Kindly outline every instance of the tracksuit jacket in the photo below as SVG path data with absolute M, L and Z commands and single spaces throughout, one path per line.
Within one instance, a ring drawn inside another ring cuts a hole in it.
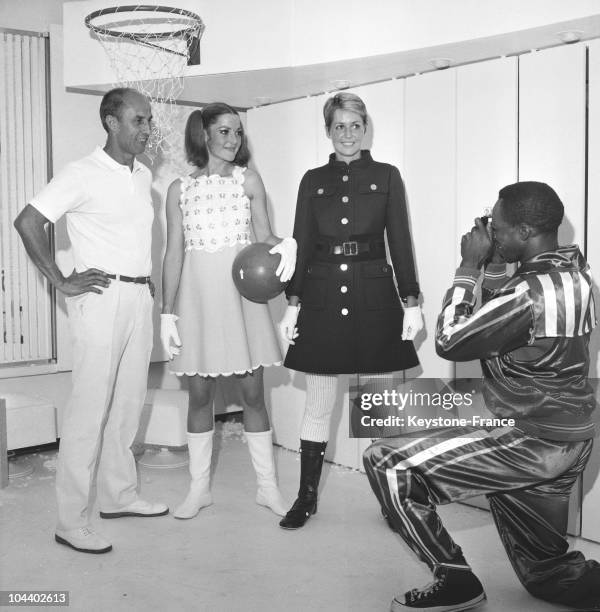
M 590 268 L 575 244 L 539 254 L 522 264 L 512 277 L 508 277 L 505 264 L 490 264 L 486 269 L 482 286 L 482 307 L 474 313 L 479 270 L 458 268 L 453 285 L 446 293 L 436 332 L 436 350 L 439 355 L 454 362 L 480 359 L 484 376 L 483 392 L 487 408 L 498 417 L 514 418 L 518 428 L 530 435 L 551 440 L 575 441 L 588 439 L 594 436 L 593 412 L 596 405 L 593 388 L 588 380 L 589 358 L 588 345 L 591 331 L 596 325 Z

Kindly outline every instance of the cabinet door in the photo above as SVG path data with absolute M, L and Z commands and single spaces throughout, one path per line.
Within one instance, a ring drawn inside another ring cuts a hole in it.
M 315 121 L 316 113 L 316 98 L 304 98 L 298 100 L 251 109 L 247 113 L 247 129 L 252 156 L 252 163 L 262 177 L 267 194 L 268 210 L 274 233 L 280 236 L 292 235 L 298 186 L 305 171 L 318 165 Z M 305 398 L 305 375 L 280 367 L 269 367 L 264 373 L 267 402 L 271 409 L 271 418 L 275 441 L 288 448 L 297 449 Z M 269 303 L 274 322 L 278 322 L 282 317 L 286 304 L 285 297 L 281 296 Z
M 462 235 L 473 226 L 474 218 L 482 215 L 486 207 L 492 209 L 500 188 L 517 180 L 517 158 L 518 136 L 517 128 L 518 74 L 517 58 L 512 57 L 473 64 L 457 68 L 456 166 L 457 170 L 456 187 L 456 232 L 454 237 L 457 250 Z M 456 374 L 458 378 L 481 377 L 480 361 L 456 363 Z
M 585 226 L 585 203 L 586 51 L 585 46 L 579 44 L 530 53 L 520 57 L 519 122 L 519 181 L 533 180 L 546 182 L 554 188 L 565 206 L 565 218 L 559 232 L 559 243 L 564 244 L 576 243 L 583 247 Z
M 435 352 L 434 337 L 437 318 L 445 291 L 450 284 L 456 264 L 458 242 L 456 234 L 456 70 L 449 70 L 420 75 L 406 80 L 405 114 L 404 121 L 404 175 L 412 226 L 412 233 L 419 281 L 423 298 L 423 310 L 425 321 L 425 333 L 420 334 L 416 344 L 423 376 L 444 378 L 454 376 L 454 364 L 438 357 Z M 409 376 L 420 372 L 408 371 Z
M 518 67 L 516 58 L 505 58 L 473 64 L 457 68 L 457 116 L 456 125 L 457 141 L 456 166 L 457 170 L 456 227 L 455 242 L 459 244 L 460 237 L 472 227 L 474 218 L 483 215 L 485 208 L 493 207 L 500 188 L 517 180 L 518 119 L 517 115 L 518 87 Z M 456 363 L 456 378 L 481 378 L 481 364 L 477 361 Z M 488 509 L 489 505 L 484 496 L 468 499 L 466 504 Z
M 596 301 L 596 318 L 600 309 L 600 298 L 597 281 L 600 277 L 600 246 L 599 242 L 600 230 L 600 174 L 598 170 L 600 166 L 600 41 L 594 41 L 589 44 L 589 94 L 588 135 L 589 140 L 588 151 L 588 191 L 586 255 L 595 279 L 594 293 Z M 596 441 L 593 453 L 584 473 L 583 485 L 582 536 L 600 543 L 600 521 L 598 517 L 598 508 L 600 504 L 600 446 Z M 591 337 L 590 350 L 591 363 L 590 368 L 590 376 L 597 385 L 600 374 L 600 332 L 597 327 Z
M 260 174 L 265 185 L 268 199 L 270 217 L 274 232 L 281 236 L 291 235 L 293 225 L 298 187 L 303 174 L 309 169 L 318 165 L 317 144 L 315 121 L 317 104 L 315 98 L 305 98 L 297 100 L 247 110 L 247 130 L 252 157 L 250 162 Z
M 585 230 L 585 150 L 586 128 L 585 112 L 586 96 L 586 46 L 579 45 L 565 46 L 524 55 L 519 58 L 519 181 L 534 180 L 546 182 L 554 188 L 565 206 L 565 217 L 559 232 L 559 244 L 577 243 L 584 250 Z M 580 533 L 580 483 L 578 483 L 571 497 L 569 532 L 576 535 Z

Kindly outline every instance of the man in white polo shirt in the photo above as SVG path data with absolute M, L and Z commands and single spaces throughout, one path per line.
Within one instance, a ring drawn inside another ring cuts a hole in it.
M 89 156 L 69 164 L 25 207 L 15 221 L 15 225 L 33 262 L 57 289 L 65 294 L 73 344 L 73 385 L 71 399 L 63 414 L 56 483 L 58 514 L 55 540 L 82 552 L 101 553 L 111 551 L 112 545 L 90 527 L 90 495 L 97 466 L 97 491 L 101 518 L 127 516 L 160 516 L 168 513 L 167 505 L 145 501 L 137 497 L 137 478 L 135 461 L 130 448 L 137 431 L 147 386 L 147 375 L 152 342 L 151 228 L 154 214 L 151 197 L 151 172 L 134 157 L 143 153 L 150 133 L 151 109 L 147 98 L 133 89 L 120 88 L 109 91 L 102 99 L 100 113 L 102 124 L 108 135 L 103 149 L 99 147 Z M 47 222 L 55 222 L 65 214 L 75 265 L 74 271 L 66 278 L 59 270 L 52 257 L 45 229 Z

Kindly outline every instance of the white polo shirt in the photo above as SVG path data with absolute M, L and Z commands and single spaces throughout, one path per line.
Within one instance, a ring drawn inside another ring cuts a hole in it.
M 53 178 L 29 203 L 50 221 L 55 222 L 66 213 L 67 231 L 71 242 L 76 271 L 81 272 L 90 268 L 96 268 L 106 272 L 131 276 L 149 276 L 151 271 L 151 246 L 152 226 L 154 213 L 151 195 L 152 174 L 148 168 L 135 159 L 132 172 L 128 166 L 119 163 L 98 147 L 92 154 L 80 160 L 70 163 Z

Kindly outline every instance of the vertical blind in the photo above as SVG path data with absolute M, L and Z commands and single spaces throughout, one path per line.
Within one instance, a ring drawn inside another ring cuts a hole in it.
M 0 312 L 0 366 L 4 365 L 52 360 L 53 355 L 52 304 L 53 297 L 48 283 L 31 262 L 13 225 L 13 221 L 29 200 L 47 182 L 49 171 L 47 105 L 49 101 L 47 89 L 47 38 L 40 34 L 0 30 Z

